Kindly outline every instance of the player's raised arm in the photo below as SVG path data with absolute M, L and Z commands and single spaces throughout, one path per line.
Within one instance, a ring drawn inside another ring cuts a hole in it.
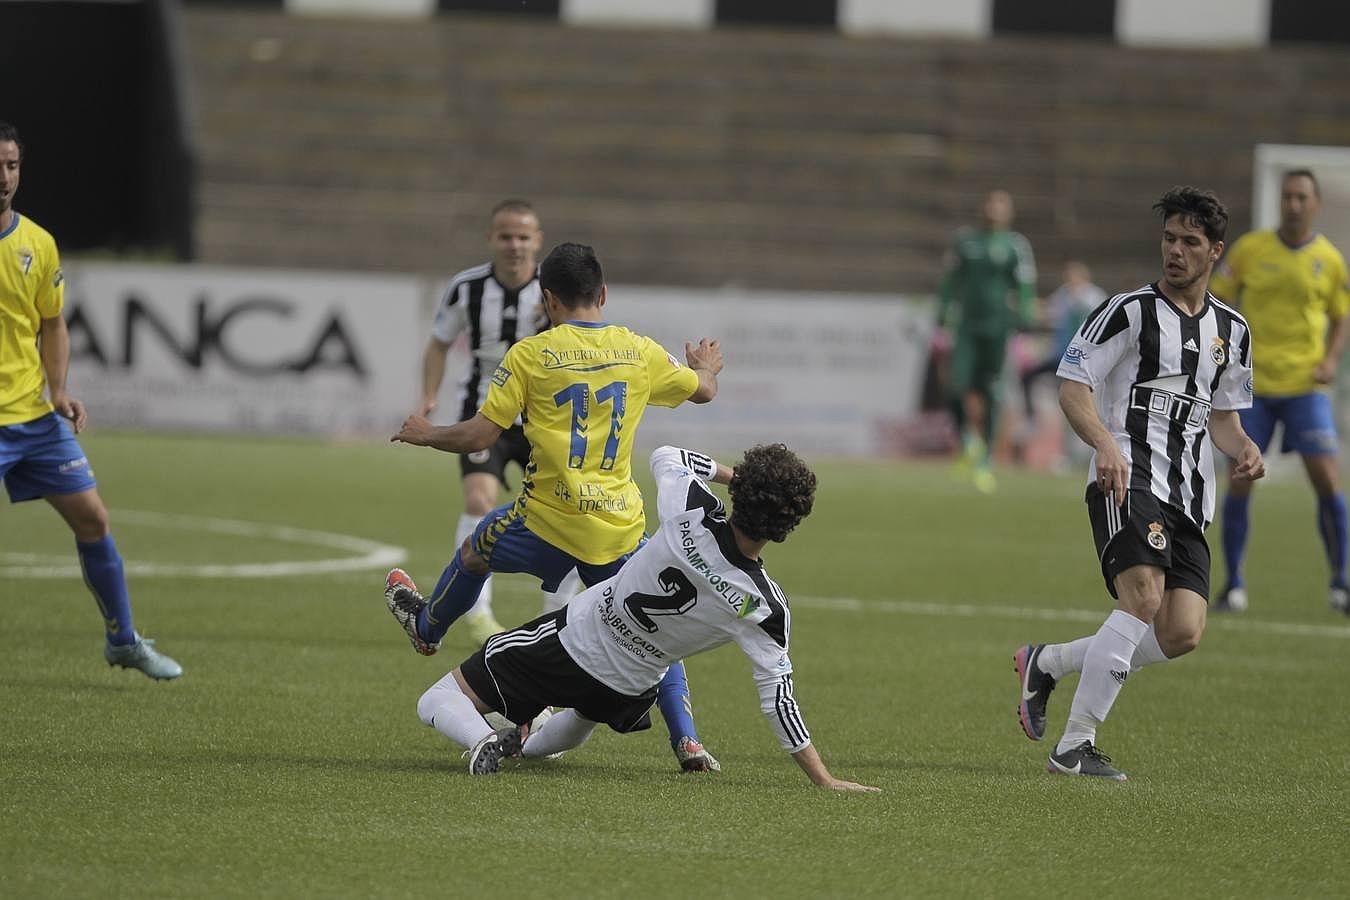
M 700 490 L 691 493 L 691 485 L 698 484 L 699 478 L 729 485 L 733 471 L 709 456 L 690 450 L 669 446 L 662 446 L 653 451 L 650 460 L 650 467 L 657 486 L 658 517 L 663 520 L 691 508 L 710 505 L 720 507 L 721 501 L 700 485 Z
M 716 395 L 718 389 L 717 378 L 723 368 L 724 363 L 719 341 L 703 337 L 697 345 L 686 343 L 686 354 L 688 365 L 699 377 L 698 387 L 689 398 L 690 402 L 702 404 L 711 401 Z

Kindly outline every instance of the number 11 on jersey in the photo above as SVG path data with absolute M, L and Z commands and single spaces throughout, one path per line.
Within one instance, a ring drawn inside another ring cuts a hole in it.
M 558 408 L 570 404 L 572 409 L 572 423 L 568 467 L 574 469 L 583 469 L 587 451 L 587 429 L 592 396 L 586 383 L 574 383 L 556 394 L 554 398 Z M 627 382 L 617 381 L 599 388 L 594 395 L 597 405 L 611 402 L 610 429 L 604 445 L 603 457 L 600 466 L 601 471 L 613 470 L 616 461 L 623 420 L 626 410 Z

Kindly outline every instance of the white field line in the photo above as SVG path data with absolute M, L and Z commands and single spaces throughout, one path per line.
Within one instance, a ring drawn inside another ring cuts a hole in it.
M 1097 611 L 1007 606 L 998 605 L 954 604 L 886 599 L 866 600 L 850 597 L 789 596 L 790 605 L 853 612 L 875 611 L 896 614 L 972 618 L 991 618 L 1040 621 L 1069 621 L 1100 625 L 1110 611 L 1105 607 Z M 1283 635 L 1324 637 L 1350 639 L 1350 625 L 1319 625 L 1265 621 L 1237 615 L 1210 615 L 1206 627 L 1232 631 L 1259 632 Z
M 115 511 L 115 521 L 151 527 L 252 538 L 265 538 L 291 544 L 322 547 L 344 551 L 352 555 L 324 559 L 232 564 L 194 564 L 150 562 L 125 560 L 126 574 L 137 577 L 261 578 L 307 575 L 385 568 L 401 564 L 407 557 L 406 549 L 348 535 L 259 522 L 167 513 L 120 510 Z M 29 578 L 81 578 L 81 570 L 73 554 L 58 556 L 0 551 L 0 577 Z

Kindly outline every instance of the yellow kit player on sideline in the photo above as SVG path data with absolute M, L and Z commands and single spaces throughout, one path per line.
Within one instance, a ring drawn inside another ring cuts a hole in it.
M 723 358 L 717 341 L 686 344 L 687 369 L 651 339 L 603 320 L 606 291 L 601 266 L 591 247 L 566 242 L 554 248 L 540 266 L 539 279 L 552 329 L 513 343 L 493 375 L 486 400 L 474 418 L 439 428 L 420 416 L 409 416 L 394 440 L 462 454 L 488 447 L 520 416 L 530 445 L 530 459 L 518 498 L 486 515 L 446 568 L 431 594 L 424 599 L 404 572 L 395 569 L 386 581 L 386 602 L 418 653 L 433 654 L 450 625 L 472 607 L 489 572 L 527 572 L 540 578 L 544 591 L 553 591 L 574 567 L 587 587 L 612 576 L 642 544 L 645 521 L 642 496 L 631 476 L 631 456 L 636 431 L 648 403 L 672 408 L 686 401 L 705 403 L 714 398 Z M 656 701 L 666 721 L 677 761 L 688 772 L 720 769 L 696 737 L 683 665 L 675 662 L 662 680 Z
M 179 663 L 153 649 L 153 641 L 140 637 L 134 629 L 122 559 L 109 532 L 108 513 L 98 493 L 90 465 L 74 435 L 83 428 L 88 417 L 82 402 L 66 393 L 66 373 L 70 353 L 69 334 L 62 314 L 64 287 L 57 249 L 51 234 L 13 209 L 13 200 L 19 185 L 23 148 L 16 128 L 0 121 L 0 476 L 13 503 L 44 498 L 61 516 L 73 532 L 84 579 L 99 606 L 105 625 L 104 657 L 110 665 L 137 669 L 155 680 L 175 679 L 183 673 Z
M 1213 277 L 1209 288 L 1217 296 L 1239 306 L 1250 325 L 1254 349 L 1254 402 L 1240 413 L 1244 430 L 1265 453 L 1277 423 L 1283 423 L 1282 452 L 1298 451 L 1317 496 L 1317 524 L 1330 569 L 1328 605 L 1350 615 L 1350 588 L 1347 584 L 1347 509 L 1338 474 L 1338 441 L 1329 389 L 1333 383 L 1347 334 L 1347 314 L 1350 310 L 1350 279 L 1343 255 L 1313 226 L 1320 207 L 1320 190 L 1313 172 L 1306 169 L 1286 171 L 1281 182 L 1280 226 L 1276 229 L 1246 233 L 1232 246 Z M 1248 604 L 1242 570 L 1248 534 L 1252 481 L 1233 477 L 1222 505 L 1222 532 L 1227 580 L 1214 609 L 1241 612 Z

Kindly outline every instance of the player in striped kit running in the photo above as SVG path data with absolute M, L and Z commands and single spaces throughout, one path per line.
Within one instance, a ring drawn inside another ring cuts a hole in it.
M 878 789 L 835 778 L 820 759 L 794 699 L 791 661 L 788 655 L 791 618 L 785 595 L 766 573 L 758 554 L 769 541 L 781 542 L 812 509 L 816 480 L 809 468 L 782 444 L 753 447 L 734 471 L 698 453 L 662 446 L 651 457 L 661 523 L 657 532 L 614 576 L 583 591 L 561 609 L 491 638 L 480 650 L 426 691 L 417 704 L 421 720 L 469 750 L 469 770 L 473 775 L 496 772 L 505 756 L 544 757 L 580 746 L 602 722 L 621 734 L 650 727 L 650 710 L 667 667 L 690 655 L 734 641 L 749 656 L 764 715 L 781 743 L 814 784 L 840 791 L 874 791 Z M 528 723 L 547 706 L 566 707 L 531 734 L 528 725 L 494 732 L 482 716 L 494 710 L 514 722 Z M 730 486 L 731 510 L 707 487 L 704 478 Z
M 1173 659 L 1197 647 L 1204 629 L 1209 592 L 1210 554 L 1203 533 L 1215 513 L 1215 478 L 1211 444 L 1234 459 L 1234 477 L 1256 479 L 1265 475 L 1261 451 L 1243 430 L 1237 411 L 1252 404 L 1251 335 L 1242 315 L 1207 292 L 1210 273 L 1222 253 L 1228 214 L 1213 193 L 1184 186 L 1167 192 L 1154 207 L 1163 219 L 1161 252 L 1164 271 L 1160 281 L 1110 299 L 1090 315 L 1064 354 L 1059 370 L 1061 405 L 1072 428 L 1094 451 L 1086 500 L 1106 586 L 1118 604 L 1097 633 L 1068 643 L 1027 645 L 1014 654 L 1021 685 L 1019 715 L 1024 732 L 1034 741 L 1044 737 L 1046 704 L 1057 681 L 1072 672 L 1081 672 L 1064 735 L 1048 759 L 1049 772 L 1126 780 L 1095 745 L 1095 735 L 1132 670 Z

